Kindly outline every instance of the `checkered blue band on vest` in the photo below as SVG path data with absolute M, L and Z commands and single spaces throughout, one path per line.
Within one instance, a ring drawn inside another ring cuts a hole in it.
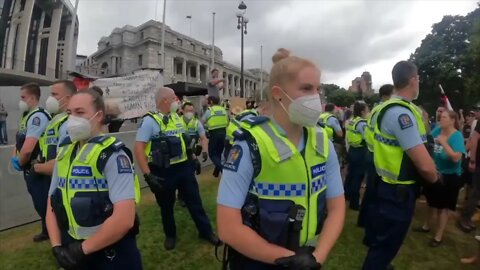
M 108 188 L 108 184 L 106 179 L 69 179 L 69 188 L 73 189 L 84 190 L 89 190 L 106 189 Z M 62 181 L 65 182 L 65 181 L 66 180 Z
M 256 183 L 253 188 L 256 193 L 263 196 L 271 196 L 294 197 L 300 197 L 306 195 L 307 185 L 305 184 L 286 184 L 260 183 Z

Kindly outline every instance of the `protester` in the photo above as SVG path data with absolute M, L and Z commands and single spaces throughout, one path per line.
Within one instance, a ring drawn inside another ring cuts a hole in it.
M 430 216 L 419 231 L 424 232 L 429 232 L 431 227 L 435 221 L 437 227 L 434 238 L 430 242 L 430 247 L 436 247 L 441 244 L 448 219 L 449 210 L 455 211 L 458 197 L 458 192 L 461 185 L 462 162 L 462 156 L 466 153 L 462 134 L 459 130 L 459 122 L 457 113 L 453 111 L 445 111 L 440 115 L 439 128 L 432 132 L 435 141 L 434 152 L 434 159 L 437 169 L 442 176 L 443 185 L 435 187 L 426 186 L 424 191 L 430 210 Z
M 0 99 L 0 144 L 7 145 L 8 143 L 8 137 L 7 132 L 6 119 L 8 115 L 8 113 L 5 108 L 3 104 Z
M 219 79 L 219 73 L 218 69 L 213 69 L 211 72 L 211 78 L 209 82 L 208 83 L 207 88 L 208 92 L 208 96 L 214 96 L 220 99 L 221 101 L 220 91 L 223 91 L 225 79 Z

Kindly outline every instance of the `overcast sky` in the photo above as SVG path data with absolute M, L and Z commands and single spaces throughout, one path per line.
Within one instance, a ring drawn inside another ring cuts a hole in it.
M 271 57 L 278 47 L 284 47 L 291 50 L 293 54 L 313 60 L 322 69 L 322 83 L 335 83 L 347 88 L 353 79 L 366 70 L 372 73 L 374 89 L 391 81 L 390 72 L 394 64 L 398 61 L 407 59 L 420 44 L 422 39 L 431 31 L 431 25 L 441 20 L 444 15 L 466 14 L 476 8 L 478 0 L 422 1 L 408 0 L 257 0 L 247 0 L 248 33 L 245 37 L 245 61 L 246 69 L 260 67 L 260 46 L 263 45 L 264 67 L 268 71 L 271 66 Z M 192 37 L 211 45 L 212 21 L 212 12 L 216 12 L 215 23 L 215 44 L 222 49 L 224 60 L 240 66 L 240 32 L 237 28 L 237 20 L 235 16 L 239 2 L 235 0 L 167 0 L 166 23 L 175 30 L 188 35 L 190 30 L 187 15 L 192 16 Z M 159 0 L 156 14 L 156 0 L 80 0 L 78 14 L 80 25 L 80 34 L 77 54 L 89 55 L 96 51 L 98 41 L 103 36 L 108 36 L 115 27 L 121 27 L 127 24 L 137 26 L 151 19 L 162 20 L 163 0 Z

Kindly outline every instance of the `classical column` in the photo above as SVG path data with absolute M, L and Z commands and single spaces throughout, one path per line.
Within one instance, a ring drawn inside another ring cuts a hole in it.
M 196 67 L 196 80 L 197 78 L 196 82 L 199 82 L 201 80 L 200 71 L 200 64 L 201 63 L 197 62 Z
M 182 69 L 182 74 L 184 83 L 185 82 L 187 82 L 187 71 L 186 64 L 187 66 L 186 58 L 183 58 Z
M 18 34 L 17 38 L 16 47 L 16 54 L 15 52 L 16 59 L 14 59 L 15 63 L 15 70 L 24 71 L 25 67 L 26 55 L 27 50 L 28 38 L 30 27 L 30 23 L 33 11 L 34 4 L 35 0 L 27 0 L 25 3 L 24 9 L 22 12 Z M 17 2 L 20 4 L 20 1 Z
M 57 57 L 58 40 L 61 21 L 63 9 L 63 7 L 60 7 L 52 11 L 52 16 L 49 36 L 48 43 L 47 55 L 46 66 L 46 76 L 50 78 L 55 78 L 55 73 Z

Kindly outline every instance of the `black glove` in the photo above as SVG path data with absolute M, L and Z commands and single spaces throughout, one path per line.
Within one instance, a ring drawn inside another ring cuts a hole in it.
M 294 256 L 284 257 L 276 259 L 274 263 L 279 266 L 289 269 L 300 270 L 317 270 L 321 269 L 321 264 L 317 262 L 311 251 L 305 248 L 300 248 Z
M 73 243 L 68 246 L 68 253 L 73 260 L 75 261 L 77 266 L 81 264 L 85 258 L 86 256 L 82 248 L 82 242 L 78 241 Z
M 203 160 L 201 161 L 206 162 L 208 158 L 208 156 L 207 152 L 202 152 L 202 158 Z
M 196 175 L 200 175 L 201 173 L 201 165 L 199 160 L 197 159 L 194 160 L 195 165 L 194 163 L 195 167 Z
M 144 174 L 144 178 L 153 193 L 157 193 L 161 191 L 163 188 L 163 186 L 165 179 L 161 177 L 154 175 L 151 173 L 149 174 Z
M 56 246 L 52 248 L 52 250 L 53 254 L 57 261 L 60 266 L 65 269 L 73 269 L 77 266 L 77 262 L 75 260 L 71 255 L 69 252 L 67 247 L 57 246 Z

